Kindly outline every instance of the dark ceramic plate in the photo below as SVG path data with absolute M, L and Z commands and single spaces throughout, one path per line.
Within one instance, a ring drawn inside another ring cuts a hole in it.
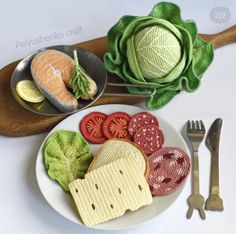
M 41 115 L 54 116 L 65 115 L 69 115 L 84 109 L 88 107 L 94 103 L 103 93 L 106 87 L 107 81 L 107 74 L 104 66 L 102 61 L 94 54 L 84 49 L 66 45 L 61 45 L 57 46 L 47 47 L 34 52 L 25 58 L 18 64 L 13 73 L 11 79 L 11 88 L 13 95 L 17 101 L 20 105 L 28 110 Z M 40 103 L 31 103 L 24 100 L 17 94 L 16 90 L 16 86 L 18 81 L 25 80 L 33 80 L 30 69 L 31 62 L 35 55 L 37 53 L 41 51 L 47 50 L 48 49 L 54 49 L 65 53 L 72 57 L 73 57 L 73 50 L 76 49 L 78 53 L 78 58 L 79 62 L 84 69 L 87 74 L 96 82 L 97 86 L 97 93 L 93 100 L 85 100 L 79 99 L 78 101 L 79 105 L 76 111 L 70 112 L 65 113 L 61 112 L 57 109 L 46 99 Z

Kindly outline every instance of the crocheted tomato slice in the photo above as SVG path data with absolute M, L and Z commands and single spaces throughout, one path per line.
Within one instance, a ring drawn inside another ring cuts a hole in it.
M 148 125 L 152 125 L 159 126 L 159 123 L 157 118 L 148 112 L 141 112 L 132 116 L 132 118 L 130 120 L 128 127 L 129 134 L 132 136 L 136 133 L 139 128 Z
M 107 115 L 101 112 L 92 112 L 84 117 L 81 121 L 80 124 L 80 128 L 81 132 L 85 139 L 93 143 L 98 144 L 104 143 L 107 139 L 103 133 L 102 128 L 102 126 L 104 122 L 107 117 Z
M 138 144 L 145 154 L 150 154 L 161 148 L 164 142 L 164 136 L 162 132 L 159 128 L 159 127 L 151 125 L 147 125 L 138 129 L 138 130 L 134 136 L 134 142 L 137 144 L 137 146 Z
M 104 134 L 108 139 L 113 138 L 117 138 L 130 139 L 130 136 L 128 132 L 128 124 L 130 120 L 130 115 L 124 112 L 115 112 L 110 115 L 107 118 L 104 122 L 103 125 L 103 132 Z
M 182 150 L 176 147 L 165 147 L 155 152 L 151 155 L 148 158 L 150 169 L 150 174 L 148 179 L 148 183 L 150 187 L 151 192 L 153 196 L 161 196 L 169 194 L 177 190 L 185 181 L 190 171 L 190 160 L 188 155 Z

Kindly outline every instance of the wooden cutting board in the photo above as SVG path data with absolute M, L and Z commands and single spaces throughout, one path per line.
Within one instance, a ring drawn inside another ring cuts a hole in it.
M 15 100 L 11 92 L 10 83 L 12 73 L 19 62 L 19 60 L 8 65 L 1 70 L 0 71 L 0 135 L 13 136 L 24 136 L 31 135 L 44 132 L 52 128 L 65 117 L 51 117 L 39 115 L 33 113 L 25 109 L 18 104 Z M 214 44 L 215 48 L 217 48 L 236 41 L 236 25 L 220 33 L 216 34 L 209 35 L 205 34 L 199 34 L 203 39 Z M 102 58 L 105 52 L 107 52 L 107 46 L 106 37 L 104 37 L 88 41 L 75 45 L 74 46 L 84 48 L 92 52 L 101 58 Z M 134 104 L 139 103 L 145 100 L 142 98 L 138 98 L 130 97 L 128 98 L 116 96 L 113 97 L 103 96 L 93 105 L 117 103 L 128 104 Z M 124 88 L 107 87 L 106 92 L 127 92 Z M 118 77 L 108 74 L 108 81 L 120 83 L 121 81 Z

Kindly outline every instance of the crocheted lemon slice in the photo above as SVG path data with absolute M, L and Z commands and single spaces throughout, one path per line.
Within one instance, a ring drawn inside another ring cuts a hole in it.
M 69 191 L 68 184 L 72 181 L 79 178 L 83 178 L 93 158 L 91 154 L 90 149 L 88 144 L 82 137 L 79 132 L 68 131 L 64 130 L 60 130 L 52 134 L 47 140 L 44 146 L 44 162 L 47 173 L 50 178 L 57 181 L 61 185 L 65 191 Z
M 21 80 L 23 81 L 19 81 L 16 86 L 16 90 L 19 96 L 26 101 L 34 103 L 38 103 L 43 101 L 45 98 L 40 92 L 37 88 L 34 82 L 30 80 Z

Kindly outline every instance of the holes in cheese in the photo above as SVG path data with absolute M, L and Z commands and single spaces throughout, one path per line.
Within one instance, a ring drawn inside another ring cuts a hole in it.
M 140 185 L 138 185 L 139 190 L 142 191 L 142 186 Z
M 92 209 L 95 210 L 95 205 L 93 204 L 91 204 Z
M 92 226 L 109 220 L 121 216 L 125 214 L 126 210 L 130 210 L 133 211 L 152 202 L 152 198 L 149 187 L 145 178 L 138 165 L 132 157 L 125 157 L 127 158 L 122 158 L 98 168 L 86 174 L 84 179 L 77 179 L 69 184 L 70 191 L 73 197 L 83 223 L 87 226 Z M 76 188 L 79 192 L 74 192 Z
M 121 194 L 121 189 L 119 187 L 118 190 L 119 194 Z

